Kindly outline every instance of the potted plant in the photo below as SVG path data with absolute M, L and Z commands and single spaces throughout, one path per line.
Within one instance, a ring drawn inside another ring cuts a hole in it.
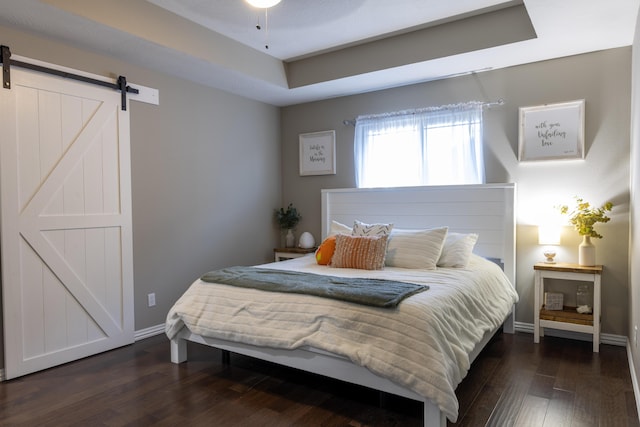
M 286 209 L 281 208 L 275 211 L 275 217 L 278 224 L 282 230 L 288 230 L 285 238 L 285 247 L 295 247 L 295 238 L 293 234 L 293 230 L 302 218 L 296 208 L 295 208 L 291 202 Z
M 611 220 L 605 213 L 612 210 L 613 205 L 610 201 L 605 203 L 600 207 L 596 208 L 591 206 L 589 202 L 585 202 L 582 198 L 575 197 L 576 204 L 574 208 L 570 210 L 569 206 L 563 205 L 559 207 L 561 214 L 565 214 L 569 216 L 569 221 L 583 238 L 583 240 L 579 247 L 579 265 L 591 266 L 595 265 L 595 247 L 591 241 L 591 238 L 600 238 L 604 237 L 593 228 L 596 223 L 605 223 Z

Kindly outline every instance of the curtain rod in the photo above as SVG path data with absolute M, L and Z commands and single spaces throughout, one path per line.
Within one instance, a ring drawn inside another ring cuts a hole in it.
M 364 116 L 363 117 L 371 118 L 407 114 L 413 114 L 421 112 L 434 111 L 453 109 L 460 106 L 465 105 L 472 104 L 475 102 L 468 102 L 464 103 L 454 104 L 440 106 L 430 107 L 387 113 L 375 114 Z M 495 106 L 501 106 L 505 104 L 505 100 L 501 98 L 496 101 L 484 102 L 478 102 L 478 104 L 481 104 L 483 108 L 491 108 Z M 355 126 L 357 119 L 343 119 L 343 124 L 347 126 Z

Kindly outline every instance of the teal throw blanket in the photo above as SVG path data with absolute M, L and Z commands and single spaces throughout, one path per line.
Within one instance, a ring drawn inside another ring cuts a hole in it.
M 428 286 L 404 282 L 365 278 L 348 278 L 282 270 L 277 270 L 255 267 L 248 267 L 236 266 L 206 273 L 200 279 L 206 282 L 223 284 L 269 291 L 305 294 L 336 299 L 349 302 L 385 308 L 394 308 L 405 298 L 428 289 Z

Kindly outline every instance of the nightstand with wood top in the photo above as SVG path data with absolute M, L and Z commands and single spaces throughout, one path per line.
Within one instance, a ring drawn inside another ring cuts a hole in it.
M 289 259 L 298 258 L 306 255 L 315 252 L 317 248 L 300 248 L 292 247 L 290 248 L 274 248 L 274 257 L 276 262 L 285 260 Z
M 600 334 L 601 292 L 601 278 L 603 265 L 585 266 L 569 263 L 547 263 L 541 262 L 534 265 L 535 280 L 534 311 L 534 342 L 539 343 L 540 336 L 544 336 L 544 328 L 549 328 L 591 334 L 593 338 L 593 352 L 599 352 Z M 578 313 L 575 307 L 564 306 L 562 310 L 547 310 L 543 305 L 545 289 L 544 279 L 572 280 L 591 283 L 593 287 L 593 308 L 591 314 Z

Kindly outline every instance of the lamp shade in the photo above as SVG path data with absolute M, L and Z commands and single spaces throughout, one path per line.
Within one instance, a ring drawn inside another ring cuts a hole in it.
M 561 230 L 559 226 L 549 225 L 540 225 L 538 228 L 538 241 L 539 245 L 560 245 L 560 232 Z
M 312 248 L 315 246 L 315 240 L 313 236 L 310 232 L 303 232 L 300 237 L 299 240 L 299 247 L 307 249 Z
M 255 7 L 260 8 L 269 8 L 278 4 L 282 0 L 245 0 L 246 2 Z

